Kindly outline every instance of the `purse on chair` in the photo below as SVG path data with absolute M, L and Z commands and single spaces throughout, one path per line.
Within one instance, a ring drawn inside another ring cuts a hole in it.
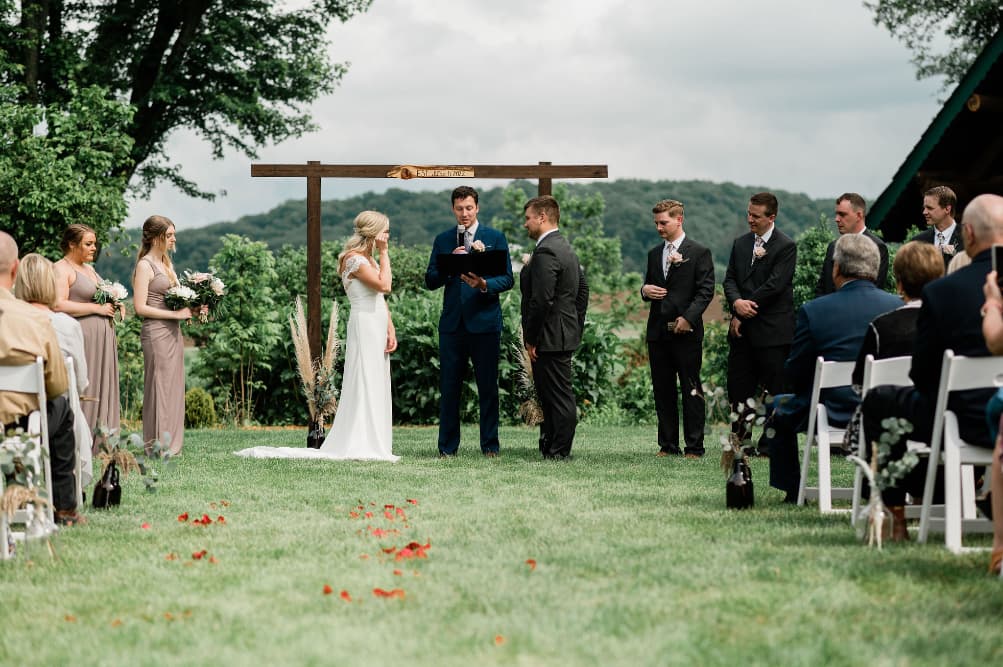
M 105 469 L 101 477 L 94 488 L 92 504 L 95 509 L 106 509 L 110 507 L 119 505 L 121 500 L 121 487 L 119 481 L 119 471 L 114 461 L 110 461 Z

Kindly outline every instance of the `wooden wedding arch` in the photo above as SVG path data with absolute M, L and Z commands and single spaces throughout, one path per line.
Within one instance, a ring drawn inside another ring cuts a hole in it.
M 539 195 L 551 194 L 552 179 L 587 178 L 608 178 L 607 165 L 554 165 L 549 162 L 541 162 L 536 165 L 444 165 L 428 166 L 406 165 L 340 165 L 322 164 L 318 161 L 309 161 L 305 164 L 251 164 L 251 177 L 307 178 L 307 304 L 308 336 L 312 358 L 319 358 L 321 347 L 321 180 L 325 178 L 396 178 L 400 179 L 425 178 L 538 179 Z

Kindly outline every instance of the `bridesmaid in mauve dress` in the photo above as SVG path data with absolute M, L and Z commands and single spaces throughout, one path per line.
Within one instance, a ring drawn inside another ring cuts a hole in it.
M 94 302 L 93 298 L 101 278 L 89 263 L 94 261 L 97 247 L 95 231 L 83 224 L 72 224 L 65 229 L 60 246 L 65 256 L 54 264 L 57 282 L 57 300 L 54 310 L 66 313 L 78 319 L 83 334 L 85 355 L 90 383 L 85 395 L 81 397 L 81 407 L 92 434 L 99 425 L 116 430 L 120 428 L 120 407 L 119 376 L 116 335 L 113 323 L 116 307 L 110 303 L 100 304 Z M 95 438 L 94 449 L 95 454 L 101 442 Z M 121 315 L 125 316 L 124 304 L 119 304 Z
M 178 455 L 183 448 L 185 404 L 185 378 L 183 340 L 180 329 L 180 321 L 190 319 L 192 314 L 190 309 L 170 310 L 165 304 L 165 292 L 178 283 L 169 254 L 175 249 L 175 225 L 166 217 L 154 215 L 147 219 L 143 226 L 142 244 L 133 277 L 134 304 L 137 315 L 143 317 L 141 336 L 144 364 L 143 437 L 148 451 L 155 438 L 168 445 L 171 455 Z

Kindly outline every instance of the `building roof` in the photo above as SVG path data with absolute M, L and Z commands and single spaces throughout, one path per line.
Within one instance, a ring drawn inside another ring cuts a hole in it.
M 881 229 L 885 238 L 894 241 L 902 240 L 911 226 L 925 226 L 921 213 L 923 192 L 936 185 L 948 185 L 958 194 L 957 220 L 966 204 L 977 195 L 984 193 L 1003 194 L 1003 56 L 1003 28 L 988 43 L 900 167 L 890 183 L 870 208 L 867 218 L 868 227 Z

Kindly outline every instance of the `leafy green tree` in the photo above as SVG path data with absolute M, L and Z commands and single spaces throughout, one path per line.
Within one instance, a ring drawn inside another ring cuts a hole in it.
M 95 228 L 102 243 L 109 240 L 108 230 L 121 224 L 128 212 L 122 195 L 127 182 L 121 168 L 128 162 L 133 143 L 126 131 L 132 119 L 132 110 L 127 104 L 108 98 L 105 90 L 96 86 L 81 88 L 67 86 L 65 100 L 44 106 L 18 100 L 21 90 L 16 86 L 0 86 L 0 204 L 0 227 L 13 235 L 24 252 L 39 252 L 54 259 L 60 256 L 58 243 L 64 228 L 71 223 L 85 223 Z
M 960 81 L 983 48 L 1003 26 L 1003 4 L 998 0 L 957 0 L 951 3 L 940 0 L 871 0 L 863 4 L 873 11 L 875 23 L 884 27 L 907 46 L 914 54 L 912 61 L 916 67 L 916 78 L 943 76 L 945 89 Z M 943 43 L 942 35 L 949 39 L 948 49 L 944 52 L 937 51 Z
M 234 423 L 246 424 L 253 421 L 260 393 L 266 386 L 262 379 L 271 368 L 272 350 L 282 342 L 284 329 L 280 320 L 281 310 L 275 296 L 275 287 L 278 283 L 274 257 L 265 243 L 252 241 L 236 235 L 227 235 L 223 240 L 223 249 L 214 256 L 211 265 L 226 285 L 227 293 L 224 299 L 222 311 L 215 320 L 203 325 L 194 325 L 205 343 L 192 373 L 205 379 L 217 405 L 223 405 Z
M 172 162 L 165 149 L 170 132 L 182 128 L 192 130 L 209 143 L 216 158 L 231 147 L 254 159 L 257 146 L 302 135 L 314 127 L 308 112 L 309 103 L 331 92 L 348 69 L 346 64 L 328 62 L 326 30 L 333 20 L 345 21 L 368 8 L 372 0 L 311 0 L 292 4 L 278 0 L 127 0 L 88 2 L 77 0 L 0 0 L 0 53 L 20 67 L 0 72 L 0 86 L 21 85 L 21 102 L 64 106 L 74 95 L 74 86 L 84 89 L 97 85 L 107 90 L 109 98 L 126 101 L 136 110 L 126 130 L 132 142 L 129 161 L 117 171 L 143 195 L 159 181 L 166 180 L 190 195 L 209 198 L 213 196 L 182 175 L 181 166 Z
M 797 239 L 797 261 L 793 283 L 794 301 L 795 309 L 799 308 L 802 304 L 815 298 L 815 292 L 828 246 L 836 237 L 832 223 L 827 215 L 821 214 L 816 225 L 802 232 Z

